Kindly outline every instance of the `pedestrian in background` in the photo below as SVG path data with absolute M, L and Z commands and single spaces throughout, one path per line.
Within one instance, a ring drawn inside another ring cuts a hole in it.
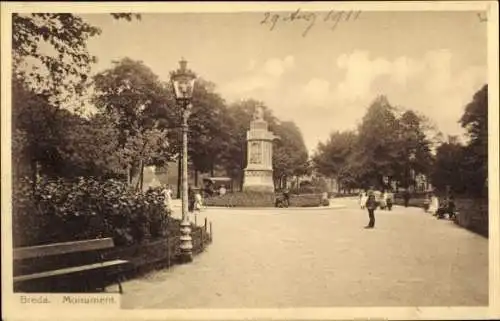
M 392 211 L 392 209 L 394 201 L 394 196 L 392 192 L 392 191 L 389 190 L 386 194 L 386 196 L 387 210 Z
M 162 193 L 164 197 L 164 204 L 167 217 L 168 216 L 170 216 L 172 212 L 172 190 L 169 185 L 164 185 L 164 188 L 162 189 Z
M 286 187 L 285 187 L 282 192 L 283 198 L 283 204 L 285 207 L 289 207 L 290 205 L 290 192 L 288 188 Z
M 195 202 L 194 206 L 194 210 L 199 212 L 200 211 L 201 211 L 203 205 L 203 201 L 200 190 L 196 190 L 194 198 L 195 198 L 194 202 Z
M 365 209 L 365 207 L 368 197 L 366 192 L 364 191 L 362 191 L 360 197 L 360 207 L 361 209 Z
M 221 185 L 220 189 L 219 190 L 219 196 L 223 196 L 225 195 L 227 191 L 224 185 Z
M 385 190 L 384 189 L 381 193 L 379 205 L 381 210 L 383 209 L 383 210 L 387 209 L 387 194 Z
M 428 212 L 432 214 L 432 215 L 436 215 L 439 208 L 439 200 L 437 196 L 433 193 L 431 193 L 430 198 L 430 202 L 428 210 Z
M 423 206 L 424 212 L 428 212 L 430 207 L 430 195 L 427 193 L 425 196 L 423 203 Z
M 365 205 L 368 211 L 369 218 L 369 222 L 367 226 L 364 227 L 367 228 L 374 228 L 375 222 L 375 211 L 378 205 L 375 196 L 373 192 L 369 193 L 367 201 Z

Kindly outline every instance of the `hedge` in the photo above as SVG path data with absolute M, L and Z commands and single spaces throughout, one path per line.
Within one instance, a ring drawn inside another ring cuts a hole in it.
M 132 191 L 125 182 L 114 180 L 108 180 L 102 181 L 91 178 L 81 178 L 71 181 L 59 179 L 42 179 L 37 183 L 35 191 L 31 189 L 31 182 L 23 180 L 17 182 L 13 191 L 13 247 L 30 246 L 50 243 L 109 237 L 113 237 L 116 245 L 129 245 L 143 242 L 153 238 L 178 235 L 180 222 L 169 217 L 165 211 L 162 195 L 159 190 L 151 190 L 145 193 Z
M 274 206 L 275 198 L 275 193 L 257 192 L 234 192 L 219 196 L 215 196 L 206 198 L 204 202 L 206 206 L 231 207 L 270 207 Z
M 321 194 L 304 194 L 302 195 L 291 195 L 290 200 L 290 206 L 293 207 L 315 207 L 328 205 L 330 204 L 322 204 L 321 198 L 322 199 Z
M 210 197 L 205 199 L 205 206 L 231 207 L 275 207 L 275 202 L 277 197 L 281 197 L 281 194 L 261 192 L 235 192 L 233 193 L 229 193 L 222 196 L 218 196 Z M 290 194 L 290 207 L 316 207 L 322 205 L 321 199 L 321 194 L 310 194 L 298 195 Z M 329 204 L 322 204 L 327 205 Z

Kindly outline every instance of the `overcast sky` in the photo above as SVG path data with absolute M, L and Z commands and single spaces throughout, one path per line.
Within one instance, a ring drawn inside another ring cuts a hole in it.
M 320 140 L 326 140 L 332 130 L 354 129 L 361 119 L 370 103 L 379 94 L 386 94 L 391 104 L 419 111 L 431 118 L 444 134 L 454 135 L 464 133 L 457 122 L 463 112 L 464 106 L 487 80 L 487 44 L 486 23 L 481 22 L 476 12 L 363 12 L 357 16 L 353 13 L 348 21 L 340 21 L 332 31 L 333 21 L 324 22 L 327 12 L 317 12 L 314 25 L 305 33 L 312 20 L 282 21 L 283 12 L 272 31 L 270 23 L 260 24 L 265 17 L 264 13 L 184 14 L 143 14 L 141 21 L 115 21 L 107 14 L 83 15 L 86 20 L 102 29 L 103 33 L 89 41 L 89 50 L 100 59 L 93 72 L 109 68 L 112 61 L 125 57 L 143 61 L 163 80 L 168 80 L 169 72 L 177 67 L 179 58 L 184 57 L 189 61 L 189 66 L 200 76 L 215 83 L 218 91 L 227 102 L 248 98 L 264 101 L 281 120 L 292 120 L 301 128 L 308 150 L 314 149 Z

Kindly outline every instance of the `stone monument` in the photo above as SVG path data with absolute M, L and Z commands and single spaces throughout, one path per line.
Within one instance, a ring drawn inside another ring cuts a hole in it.
M 247 131 L 247 165 L 244 170 L 243 191 L 274 192 L 273 170 L 272 163 L 272 152 L 273 140 L 276 138 L 274 134 L 268 130 L 268 124 L 263 118 L 263 110 L 261 107 L 257 107 L 253 115 L 253 119 L 250 123 L 250 130 Z

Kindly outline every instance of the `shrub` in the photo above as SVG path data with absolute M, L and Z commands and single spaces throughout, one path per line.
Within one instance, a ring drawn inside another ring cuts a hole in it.
M 150 190 L 145 193 L 131 191 L 126 183 L 115 180 L 100 181 L 92 178 L 80 178 L 73 181 L 68 181 L 60 179 L 42 179 L 32 191 L 30 181 L 22 180 L 16 183 L 13 195 L 13 223 L 14 247 L 27 246 L 40 244 L 106 237 L 113 237 L 116 245 L 139 243 L 149 239 L 175 233 L 173 228 L 168 228 L 174 223 L 172 219 L 167 217 L 163 203 L 163 197 L 159 190 Z
M 293 207 L 317 207 L 322 205 L 321 196 L 321 194 L 305 194 L 303 195 L 292 195 L 290 199 L 290 206 Z

